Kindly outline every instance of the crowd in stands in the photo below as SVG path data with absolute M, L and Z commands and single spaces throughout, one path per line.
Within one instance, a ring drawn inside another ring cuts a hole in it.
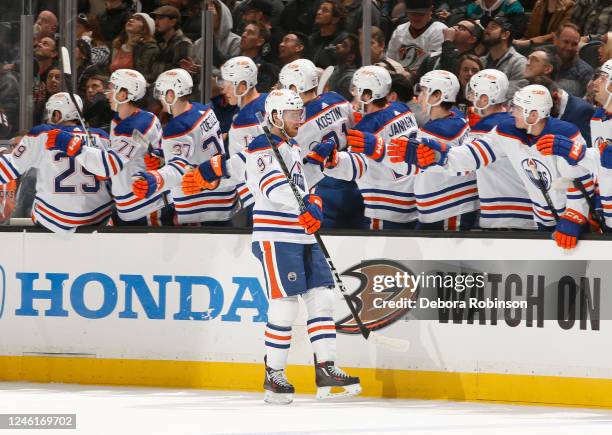
M 181 67 L 190 73 L 197 88 L 201 82 L 200 71 L 204 51 L 201 24 L 203 10 L 211 11 L 214 21 L 212 103 L 225 134 L 238 108 L 229 104 L 214 84 L 220 68 L 227 60 L 240 55 L 253 59 L 258 68 L 257 91 L 267 92 L 277 85 L 282 66 L 299 58 L 309 58 L 318 68 L 335 67 L 327 87 L 351 101 L 351 79 L 361 65 L 363 1 L 356 0 L 80 0 L 76 26 L 75 70 L 78 92 L 84 102 L 84 115 L 89 126 L 108 130 L 113 114 L 104 93 L 113 70 L 128 68 L 138 70 L 151 85 L 162 72 Z M 371 63 L 390 70 L 394 98 L 410 105 L 420 125 L 428 119 L 413 102 L 415 86 L 423 74 L 436 69 L 451 71 L 458 77 L 461 87 L 456 107 L 467 114 L 471 103 L 465 97 L 465 89 L 471 77 L 482 69 L 498 69 L 506 74 L 510 83 L 508 99 L 519 89 L 529 84 L 542 84 L 550 90 L 554 103 L 553 115 L 577 125 L 586 141 L 590 140 L 589 121 L 597 105 L 592 93 L 592 82 L 599 66 L 612 57 L 612 0 L 417 0 L 372 0 Z M 47 122 L 45 104 L 49 97 L 62 90 L 59 60 L 59 1 L 34 1 L 37 6 L 34 28 L 33 125 Z M 21 1 L 3 0 L 0 12 L 0 38 L 0 139 L 9 139 L 24 133 L 18 131 L 19 86 L 18 19 L 21 12 Z M 159 115 L 163 125 L 166 117 L 151 88 L 141 103 L 142 107 Z M 199 90 L 195 89 L 194 100 L 198 100 Z

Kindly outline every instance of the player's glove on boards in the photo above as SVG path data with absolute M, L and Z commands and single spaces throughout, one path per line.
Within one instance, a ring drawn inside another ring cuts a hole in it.
M 555 231 L 553 233 L 553 237 L 559 247 L 566 249 L 572 249 L 576 247 L 579 238 L 581 234 L 585 229 L 587 220 L 585 216 L 578 212 L 572 209 L 567 209 L 557 224 Z

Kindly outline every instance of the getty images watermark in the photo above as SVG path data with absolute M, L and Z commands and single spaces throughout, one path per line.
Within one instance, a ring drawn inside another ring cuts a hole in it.
M 372 302 L 374 308 L 383 308 L 394 309 L 407 308 L 412 309 L 416 308 L 471 309 L 489 309 L 493 308 L 506 309 L 527 309 L 528 303 L 524 300 L 500 300 L 496 298 L 488 298 L 482 299 L 475 297 L 469 297 L 449 300 L 438 298 L 419 297 L 415 299 L 406 297 L 397 299 L 389 298 L 388 292 L 392 293 L 398 289 L 411 288 L 415 291 L 419 289 L 440 289 L 453 290 L 460 293 L 477 289 L 484 289 L 487 274 L 447 274 L 443 275 L 435 274 L 413 274 L 406 272 L 397 272 L 393 275 L 374 275 L 372 285 L 372 290 L 377 293 L 387 293 L 383 296 L 374 298 Z

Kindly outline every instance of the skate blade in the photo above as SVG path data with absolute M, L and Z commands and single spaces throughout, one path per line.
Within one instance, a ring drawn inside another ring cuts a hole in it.
M 343 391 L 335 393 L 332 392 L 332 387 L 317 387 L 317 393 L 316 398 L 319 400 L 326 400 L 335 399 L 353 396 L 360 394 L 362 390 L 361 384 L 354 384 L 341 387 L 333 387 L 336 388 L 343 388 Z
M 264 401 L 269 404 L 280 405 L 287 405 L 293 402 L 293 393 L 282 394 L 273 392 L 266 389 L 264 397 Z

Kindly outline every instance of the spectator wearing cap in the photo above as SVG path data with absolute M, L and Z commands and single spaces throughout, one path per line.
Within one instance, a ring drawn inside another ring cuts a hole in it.
M 586 85 L 593 75 L 593 68 L 579 57 L 578 53 L 580 40 L 580 35 L 579 28 L 575 25 L 571 23 L 565 23 L 556 30 L 553 40 L 556 53 L 560 59 L 561 65 L 557 79 L 559 86 L 571 94 L 581 97 L 585 95 L 586 89 Z
M 482 23 L 482 19 L 485 17 L 493 18 L 491 17 L 504 16 L 511 24 L 512 39 L 517 39 L 523 36 L 526 24 L 525 13 L 524 9 L 519 0 L 476 0 L 468 6 L 465 17 L 476 20 L 480 20 L 484 28 L 486 26 Z
M 379 64 L 390 71 L 390 73 L 395 74 L 408 75 L 400 63 L 392 59 L 388 58 L 385 54 L 386 45 L 385 42 L 385 35 L 381 29 L 373 25 L 371 32 L 371 48 L 370 52 L 371 58 L 371 64 L 375 65 Z M 363 43 L 363 32 L 359 31 L 359 40 L 360 52 L 362 51 Z
M 490 50 L 487 55 L 482 57 L 481 59 L 485 69 L 497 69 L 505 73 L 509 81 L 509 86 L 507 94 L 509 100 L 517 90 L 527 85 L 528 83 L 523 74 L 527 60 L 524 56 L 517 52 L 512 45 L 512 23 L 505 17 L 498 16 L 493 18 L 486 16 L 481 19 L 484 30 L 482 44 Z
M 154 39 L 155 24 L 152 18 L 146 13 L 136 13 L 126 22 L 124 30 L 119 35 L 113 42 L 112 49 L 112 59 L 109 71 L 113 72 L 118 69 L 134 69 L 140 72 L 150 84 L 155 81 L 154 63 L 158 60 L 159 48 Z
M 346 12 L 344 7 L 339 0 L 323 0 L 319 6 L 315 16 L 315 25 L 319 29 L 309 37 L 309 53 L 307 57 L 317 66 L 323 68 L 333 65 L 336 63 L 335 52 L 336 46 L 347 37 L 347 33 L 343 31 L 344 24 L 346 17 Z
M 166 5 L 156 9 L 151 14 L 155 21 L 156 35 L 160 51 L 155 63 L 154 73 L 158 75 L 165 71 L 180 67 L 181 60 L 189 58 L 192 50 L 192 41 L 184 35 L 180 28 L 181 20 L 181 16 L 179 10 L 173 6 Z
M 359 40 L 357 36 L 352 34 L 347 34 L 337 45 L 335 51 L 336 62 L 334 70 L 329 80 L 329 86 L 331 90 L 340 94 L 349 101 L 353 99 L 351 88 L 352 77 L 361 64 L 359 45 Z
M 527 25 L 523 39 L 514 40 L 514 45 L 520 47 L 536 46 L 551 43 L 553 39 L 554 32 L 560 25 L 570 21 L 575 2 L 572 0 L 538 0 L 535 4 Z
M 258 74 L 257 91 L 262 92 L 268 92 L 278 80 L 279 68 L 275 65 L 265 60 L 262 52 L 270 36 L 268 29 L 262 22 L 255 22 L 247 24 L 241 37 L 240 46 L 241 50 L 240 54 L 251 58 L 258 67 Z
M 273 8 L 271 0 L 249 0 L 242 17 L 244 23 L 250 23 L 261 22 L 268 30 L 270 34 L 267 44 L 262 50 L 262 57 L 269 62 L 276 62 L 278 59 L 278 48 L 283 36 L 283 32 L 279 26 L 273 26 L 271 20 Z
M 92 127 L 105 129 L 108 132 L 113 114 L 109 102 L 104 93 L 107 86 L 109 78 L 100 74 L 96 74 L 88 77 L 85 87 L 84 100 L 84 116 L 87 123 Z
M 316 12 L 320 6 L 321 0 L 290 0 L 283 10 L 280 19 L 280 25 L 284 28 L 286 32 L 299 32 L 305 34 L 311 33 L 314 26 Z
M 308 52 L 308 37 L 304 34 L 296 31 L 285 34 L 278 48 L 278 59 L 280 65 L 285 65 L 298 59 L 304 58 L 304 54 Z
M 110 57 L 110 50 L 100 32 L 99 26 L 95 18 L 91 19 L 86 14 L 78 14 L 76 21 L 76 35 L 77 39 L 86 38 L 90 38 L 91 54 L 91 63 L 100 67 L 104 67 L 108 64 Z
M 464 19 L 453 26 L 442 30 L 444 39 L 441 52 L 435 53 L 426 57 L 422 63 L 418 71 L 417 77 L 421 77 L 427 72 L 438 69 L 449 71 L 458 74 L 458 62 L 460 57 L 465 54 L 476 54 L 476 49 L 481 41 L 483 33 L 482 27 L 474 20 Z
M 442 30 L 448 27 L 439 21 L 434 21 L 432 17 L 433 9 L 432 0 L 412 0 L 407 3 L 406 14 L 409 20 L 408 22 L 400 25 L 393 33 L 389 42 L 387 53 L 388 57 L 399 62 L 403 67 L 412 72 L 416 72 L 426 56 L 441 51 L 443 40 L 443 35 Z
M 126 0 L 105 0 L 105 11 L 97 17 L 99 22 L 102 35 L 106 43 L 110 45 L 119 35 L 123 30 L 128 20 L 134 12 L 132 4 Z

